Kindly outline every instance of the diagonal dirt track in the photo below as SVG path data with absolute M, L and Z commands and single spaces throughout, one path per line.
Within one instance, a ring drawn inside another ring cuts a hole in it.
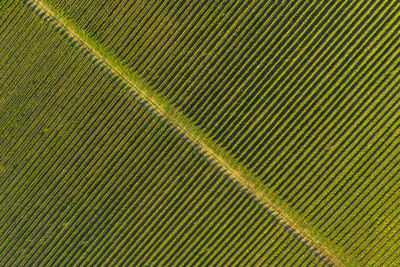
M 137 83 L 125 74 L 123 69 L 114 63 L 103 53 L 88 41 L 86 37 L 81 34 L 72 24 L 50 6 L 41 0 L 26 0 L 27 3 L 34 6 L 37 11 L 44 15 L 45 18 L 50 18 L 54 19 L 54 23 L 62 28 L 76 41 L 82 44 L 97 59 L 109 69 L 113 73 L 129 84 L 133 91 L 146 101 L 153 110 L 165 118 L 177 128 L 186 137 L 199 147 L 204 154 L 211 159 L 217 161 L 231 178 L 241 185 L 243 189 L 250 193 L 256 199 L 267 206 L 277 218 L 290 227 L 294 232 L 299 234 L 303 239 L 321 253 L 330 259 L 333 264 L 340 266 L 344 265 L 336 254 L 331 251 L 328 246 L 310 234 L 310 230 L 303 227 L 297 223 L 295 219 L 285 211 L 282 207 L 278 205 L 262 190 L 257 186 L 239 170 L 232 167 L 223 156 L 208 146 L 204 140 L 195 134 L 193 130 L 180 121 L 176 115 L 168 111 L 153 97 L 144 90 L 140 88 Z

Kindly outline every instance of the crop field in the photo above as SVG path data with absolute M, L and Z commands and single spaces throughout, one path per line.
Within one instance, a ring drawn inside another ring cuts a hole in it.
M 242 190 L 213 160 L 209 159 L 177 129 L 134 93 L 127 82 L 114 74 L 49 18 L 34 11 L 32 6 L 11 2 L 3 8 L 5 15 L 0 31 L 3 37 L 1 53 L 2 116 L 1 133 L 1 182 L 0 265 L 63 265 L 100 264 L 163 265 L 174 264 L 189 265 L 195 263 L 224 265 L 234 262 L 244 264 L 328 264 L 329 260 L 283 222 L 267 207 Z
M 7 0 L 0 3 L 0 266 L 72 265 L 189 266 L 255 266 L 395 266 L 400 264 L 400 1 L 255 1 L 65 0 Z

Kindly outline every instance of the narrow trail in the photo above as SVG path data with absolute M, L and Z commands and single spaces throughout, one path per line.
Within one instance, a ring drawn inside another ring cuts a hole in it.
M 56 21 L 52 22 L 61 27 L 72 37 L 83 45 L 112 72 L 123 80 L 132 87 L 132 90 L 145 100 L 152 108 L 176 127 L 186 137 L 192 142 L 200 147 L 203 153 L 208 157 L 217 161 L 223 167 L 230 178 L 238 183 L 257 200 L 266 205 L 271 211 L 282 223 L 286 224 L 296 233 L 303 237 L 305 241 L 323 255 L 330 259 L 331 262 L 337 266 L 345 266 L 339 258 L 324 244 L 309 234 L 308 230 L 302 227 L 288 214 L 281 207 L 277 205 L 260 189 L 248 178 L 241 172 L 231 167 L 229 163 L 220 155 L 207 145 L 206 142 L 194 134 L 192 129 L 186 126 L 175 116 L 169 112 L 144 90 L 139 87 L 136 82 L 127 77 L 119 67 L 114 65 L 109 59 L 87 41 L 82 35 L 78 33 L 74 27 L 70 26 L 71 22 L 66 20 L 62 15 L 55 11 L 53 7 L 40 0 L 26 0 L 26 2 L 31 4 L 41 13 L 48 18 L 52 18 Z

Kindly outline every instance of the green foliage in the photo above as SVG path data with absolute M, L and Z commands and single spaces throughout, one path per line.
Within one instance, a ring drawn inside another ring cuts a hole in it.
M 103 48 L 54 10 L 44 10 L 31 1 L 9 1 L 6 6 L 6 16 L 1 18 L 0 31 L 4 37 L 0 47 L 0 66 L 5 66 L 0 71 L 1 95 L 13 92 L 0 107 L 0 113 L 6 115 L 0 123 L 2 142 L 0 148 L 0 256 L 0 265 L 135 265 L 179 265 L 220 264 L 241 262 L 290 261 L 300 264 L 308 260 L 328 265 L 330 260 L 323 257 L 270 212 L 269 208 L 254 200 L 252 196 L 244 192 L 223 170 L 219 164 L 202 153 L 195 142 L 184 137 L 181 130 L 160 114 L 128 84 L 105 64 L 84 45 L 71 36 L 49 13 L 57 14 L 63 24 L 72 28 L 124 75 L 132 75 L 113 60 Z M 279 247 L 282 235 L 294 251 L 306 251 L 309 257 L 305 258 Z M 250 250 L 256 244 L 257 250 Z

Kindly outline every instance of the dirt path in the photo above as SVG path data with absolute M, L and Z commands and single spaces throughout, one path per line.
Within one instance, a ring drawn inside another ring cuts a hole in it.
M 309 234 L 309 230 L 302 227 L 289 215 L 281 207 L 277 205 L 259 188 L 247 178 L 239 171 L 231 167 L 229 163 L 220 155 L 212 149 L 200 138 L 193 133 L 193 130 L 181 123 L 178 118 L 166 110 L 151 96 L 144 90 L 139 87 L 136 82 L 127 77 L 119 67 L 115 65 L 97 49 L 89 43 L 84 37 L 79 34 L 69 21 L 59 14 L 48 4 L 40 0 L 27 0 L 46 15 L 55 19 L 54 23 L 59 25 L 67 31 L 69 35 L 81 43 L 108 67 L 111 71 L 129 84 L 135 92 L 149 103 L 160 115 L 164 117 L 178 128 L 184 136 L 200 147 L 207 156 L 217 161 L 223 167 L 233 180 L 237 181 L 240 185 L 255 197 L 259 201 L 265 204 L 274 214 L 278 218 L 289 226 L 296 233 L 300 234 L 303 238 L 307 242 L 322 254 L 329 258 L 331 262 L 338 266 L 344 266 L 337 256 L 324 244 Z

